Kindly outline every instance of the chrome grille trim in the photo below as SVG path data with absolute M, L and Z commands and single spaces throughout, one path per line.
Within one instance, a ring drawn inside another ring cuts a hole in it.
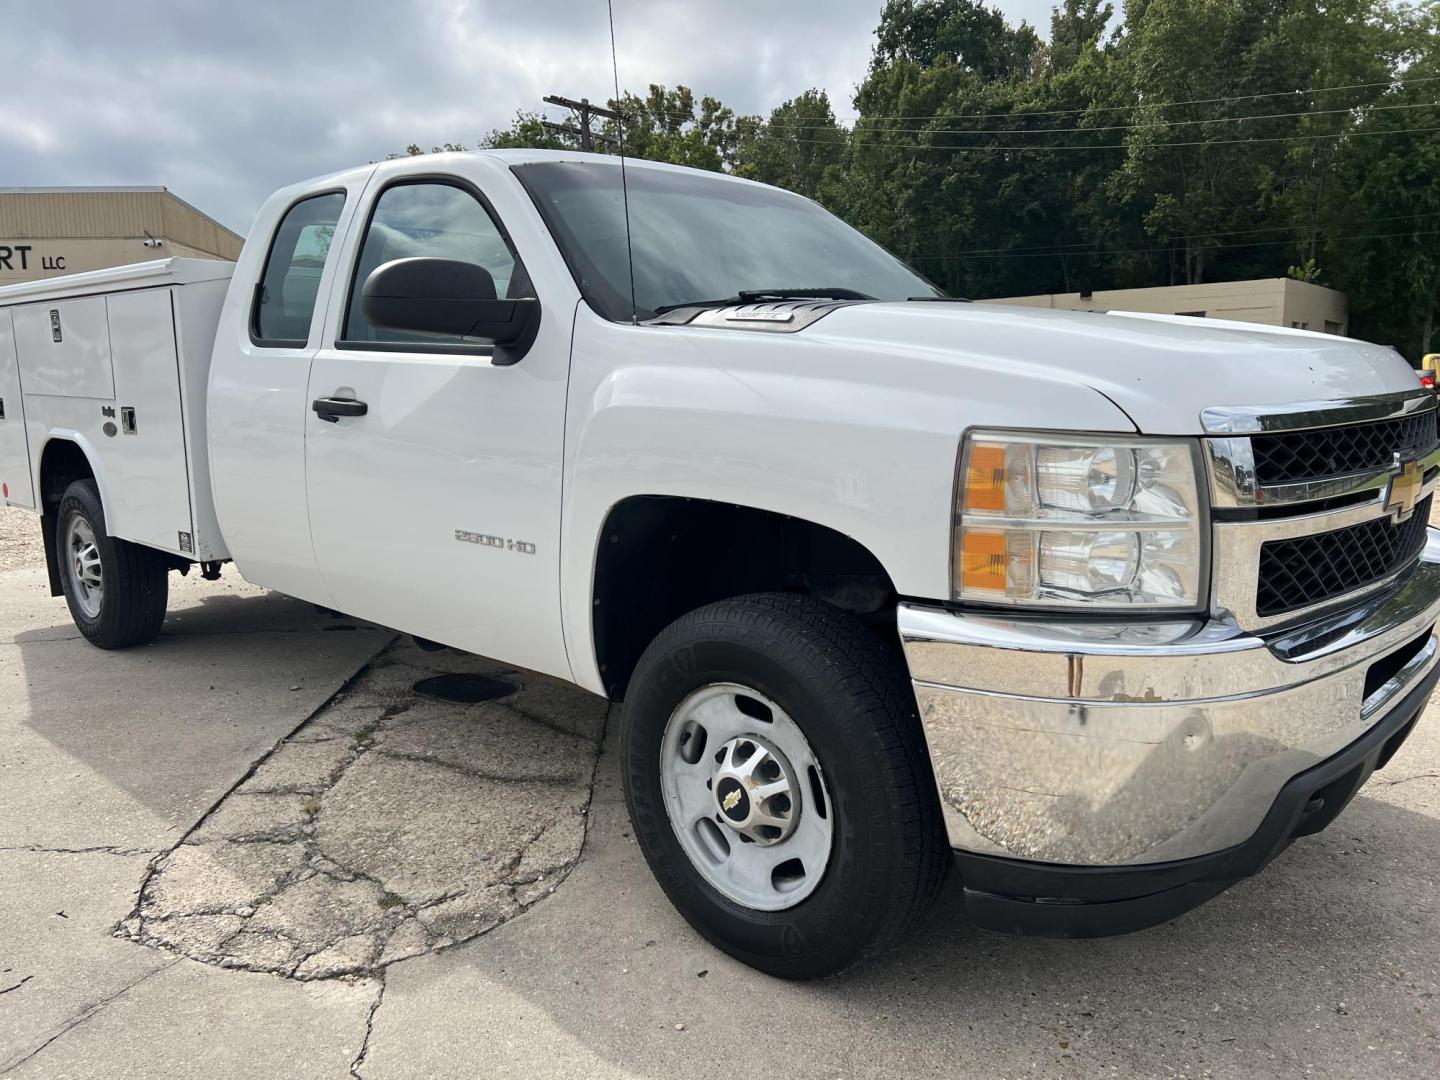
M 1257 606 L 1260 547 L 1267 542 L 1330 532 L 1388 516 L 1384 503 L 1386 489 L 1382 487 L 1363 503 L 1336 510 L 1251 521 L 1215 521 L 1212 526 L 1214 560 L 1212 578 L 1212 609 L 1218 613 L 1230 613 L 1241 628 L 1255 632 L 1298 621 L 1346 606 L 1390 586 L 1413 567 L 1413 561 L 1391 574 L 1353 591 L 1332 597 L 1319 603 L 1269 617 L 1258 615 Z M 1440 485 L 1440 470 L 1428 470 L 1430 474 L 1423 484 L 1418 499 L 1429 497 Z M 1425 459 L 1428 464 L 1440 460 L 1440 448 Z
M 1213 435 L 1246 435 L 1347 425 L 1402 417 L 1436 405 L 1435 391 L 1419 387 L 1412 390 L 1376 395 L 1278 405 L 1212 407 L 1201 412 L 1202 430 Z
M 1264 487 L 1318 481 L 1338 476 L 1392 468 L 1397 451 L 1407 457 L 1426 453 L 1440 442 L 1440 434 L 1437 430 L 1437 409 L 1419 410 L 1405 417 L 1332 427 L 1285 432 L 1271 432 L 1251 437 L 1257 483 Z
M 1266 617 L 1283 615 L 1329 602 L 1335 597 L 1353 592 L 1403 572 L 1417 561 L 1427 538 L 1427 523 L 1431 505 L 1428 496 L 1402 521 L 1381 518 L 1350 527 L 1293 539 L 1268 541 L 1261 546 L 1257 596 L 1257 612 Z
M 1222 509 L 1238 509 L 1281 506 L 1298 506 L 1303 503 L 1370 492 L 1383 493 L 1391 479 L 1392 469 L 1265 486 L 1256 483 L 1251 442 L 1248 437 L 1204 439 L 1206 464 L 1210 479 L 1212 507 Z M 1440 445 L 1418 459 L 1426 473 L 1440 465 Z
M 1246 631 L 1259 632 L 1323 617 L 1385 590 L 1413 569 L 1413 559 L 1377 581 L 1301 608 L 1261 617 L 1257 609 L 1262 546 L 1268 542 L 1328 533 L 1391 516 L 1385 505 L 1397 470 L 1393 467 L 1265 485 L 1258 482 L 1252 436 L 1361 425 L 1414 416 L 1437 407 L 1434 392 L 1419 388 L 1407 392 L 1290 405 L 1216 408 L 1202 412 L 1204 428 L 1216 436 L 1202 439 L 1212 507 L 1222 512 L 1212 525 L 1212 611 L 1230 615 Z M 1431 496 L 1440 486 L 1440 446 L 1418 448 L 1423 481 L 1416 502 Z M 1250 520 L 1225 520 L 1225 510 L 1281 509 L 1280 515 Z M 1320 510 L 1311 504 L 1334 499 L 1347 499 L 1342 507 Z

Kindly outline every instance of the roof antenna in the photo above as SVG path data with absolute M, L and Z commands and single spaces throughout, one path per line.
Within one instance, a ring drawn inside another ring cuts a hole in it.
M 613 0 L 607 0 L 615 100 L 620 117 L 618 121 L 620 169 L 622 185 L 622 200 L 624 211 L 627 257 L 629 276 L 632 324 L 639 324 L 636 297 L 633 248 L 628 200 L 628 187 L 625 160 L 624 110 L 620 108 L 621 99 L 615 41 L 615 27 L 613 11 Z

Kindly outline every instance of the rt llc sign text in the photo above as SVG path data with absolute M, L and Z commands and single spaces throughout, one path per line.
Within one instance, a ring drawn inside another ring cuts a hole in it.
M 29 270 L 32 260 L 33 245 L 8 244 L 0 244 L 0 270 Z M 66 261 L 64 256 L 53 256 L 37 255 L 41 270 L 64 270 Z

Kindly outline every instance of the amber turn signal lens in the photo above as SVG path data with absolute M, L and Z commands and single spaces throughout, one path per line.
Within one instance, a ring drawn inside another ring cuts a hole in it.
M 1006 551 L 1006 535 L 1001 532 L 991 532 L 968 529 L 963 532 L 961 559 L 962 581 L 965 588 L 1004 592 L 1007 586 Z
M 1006 447 L 997 445 L 975 444 L 970 451 L 964 491 L 964 508 L 974 511 L 995 511 L 1004 512 L 1006 508 L 1005 493 Z

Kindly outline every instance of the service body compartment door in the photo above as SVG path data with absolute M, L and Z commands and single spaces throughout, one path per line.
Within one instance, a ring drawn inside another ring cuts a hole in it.
M 99 448 L 112 490 L 120 495 L 106 510 L 108 531 L 121 538 L 186 556 L 195 554 L 171 289 L 150 289 L 113 294 L 105 298 L 115 377 L 114 429 L 108 427 Z
M 30 395 L 109 400 L 114 398 L 114 382 L 111 361 L 111 344 L 104 296 L 92 296 L 19 306 L 13 309 L 15 339 L 26 393 Z
M 25 423 L 17 352 L 15 347 L 12 316 L 10 309 L 0 309 L 0 504 L 31 508 L 35 507 Z

